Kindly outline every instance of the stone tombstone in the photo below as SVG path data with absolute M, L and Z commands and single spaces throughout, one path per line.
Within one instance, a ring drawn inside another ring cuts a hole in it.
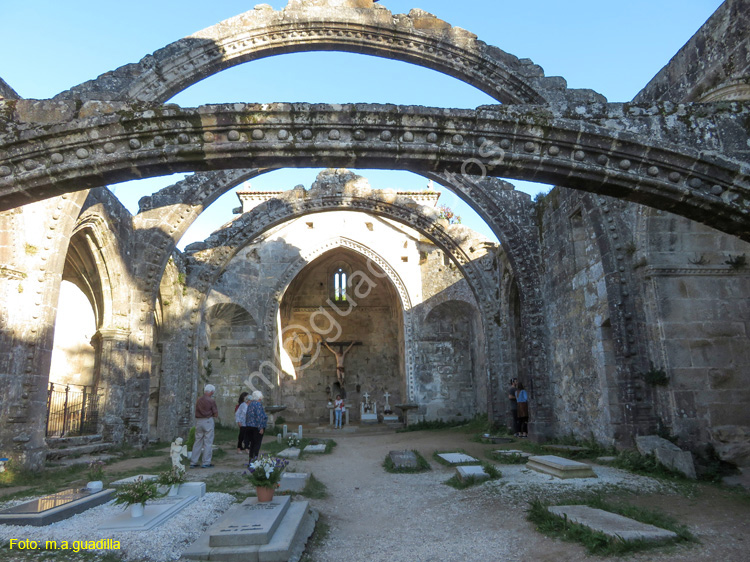
M 389 456 L 393 464 L 394 468 L 418 468 L 418 460 L 416 455 L 413 451 L 409 450 L 398 451 L 394 450 L 389 452 Z
M 460 466 L 456 467 L 456 472 L 458 477 L 462 482 L 472 478 L 476 480 L 485 480 L 489 479 L 489 475 L 485 471 L 483 467 L 479 465 L 468 465 L 464 466 Z
M 640 453 L 644 455 L 653 454 L 660 463 L 669 468 L 679 472 L 688 478 L 695 479 L 697 478 L 692 454 L 688 451 L 684 451 L 671 442 L 656 435 L 636 436 L 636 445 Z
M 562 506 L 548 506 L 548 511 L 556 515 L 566 517 L 569 521 L 580 524 L 619 540 L 628 541 L 644 540 L 649 541 L 655 541 L 676 538 L 676 533 L 609 512 L 583 505 L 566 505 Z

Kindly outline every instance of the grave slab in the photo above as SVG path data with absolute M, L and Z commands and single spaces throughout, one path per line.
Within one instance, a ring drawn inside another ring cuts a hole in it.
M 396 415 L 384 415 L 383 418 L 384 423 L 400 423 L 399 417 Z
M 211 547 L 209 543 L 210 539 L 210 529 L 206 532 L 182 554 L 182 559 L 193 560 L 205 560 L 229 562 L 285 562 L 289 560 L 298 560 L 302 554 L 306 542 L 314 530 L 318 515 L 317 511 L 310 508 L 307 501 L 299 502 L 295 501 L 290 503 L 286 512 L 275 532 L 266 545 L 229 546 Z M 235 506 L 228 511 L 218 523 L 224 520 L 231 521 L 239 506 Z
M 278 489 L 279 492 L 301 492 L 305 487 L 310 478 L 310 473 L 291 473 L 286 471 L 281 475 L 280 486 Z
M 97 529 L 104 530 L 125 532 L 132 531 L 147 531 L 161 524 L 189 505 L 198 500 L 197 496 L 189 496 L 181 497 L 179 495 L 160 499 L 157 503 L 146 503 L 143 516 L 137 517 L 132 517 L 130 513 L 130 507 L 124 509 L 118 515 L 103 521 Z
M 524 451 L 518 450 L 497 450 L 493 452 L 501 456 L 506 456 L 510 457 L 515 456 L 519 456 L 526 459 L 531 458 L 532 454 Z
M 529 458 L 526 466 L 536 471 L 551 475 L 561 479 L 576 478 L 595 478 L 597 477 L 590 465 L 568 459 L 551 455 L 533 456 Z
M 470 456 L 463 453 L 439 453 L 438 456 L 449 463 L 452 464 L 469 463 L 478 462 L 478 460 Z
M 597 460 L 599 462 L 608 463 L 614 461 L 618 457 L 612 456 L 601 456 L 603 457 L 598 457 Z
M 325 453 L 326 449 L 326 445 L 324 444 L 310 444 L 312 445 L 308 445 L 304 448 L 304 452 L 309 453 L 314 453 L 318 454 Z
M 246 498 L 234 512 L 230 519 L 223 518 L 208 529 L 210 547 L 219 547 L 263 545 L 268 543 L 279 525 L 290 504 L 290 496 L 276 496 L 269 502 L 258 502 L 257 498 Z
M 289 459 L 298 459 L 300 454 L 300 448 L 288 448 L 279 452 L 276 456 L 279 457 Z
M 570 505 L 566 506 L 549 506 L 547 511 L 560 516 L 567 516 L 567 519 L 603 533 L 608 536 L 626 541 L 642 540 L 654 541 L 677 538 L 676 533 L 651 525 L 647 524 L 616 514 L 602 510 L 580 505 Z
M 361 414 L 361 417 L 360 422 L 363 424 L 377 424 L 378 422 L 377 416 L 376 414 L 368 413 L 364 413 L 366 414 Z
M 411 450 L 395 451 L 389 451 L 389 456 L 393 464 L 394 468 L 418 468 L 418 460 L 415 453 Z
M 485 472 L 482 466 L 478 465 L 467 465 L 456 467 L 456 472 L 458 477 L 461 481 L 465 481 L 468 478 L 473 478 L 476 480 L 484 480 L 489 479 L 489 475 Z
M 145 481 L 153 481 L 158 480 L 158 475 L 141 474 L 118 480 L 110 483 L 110 485 L 116 488 L 126 484 L 130 484 L 141 478 Z
M 185 482 L 180 485 L 178 492 L 178 496 L 195 496 L 199 498 L 204 496 L 206 492 L 206 486 L 205 482 Z
M 86 489 L 69 489 L 9 508 L 0 512 L 0 524 L 15 525 L 45 526 L 65 519 L 107 502 L 113 497 L 115 490 L 109 489 L 94 492 Z

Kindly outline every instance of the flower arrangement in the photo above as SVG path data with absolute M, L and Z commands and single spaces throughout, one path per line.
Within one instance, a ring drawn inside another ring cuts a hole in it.
M 154 480 L 144 480 L 142 476 L 133 482 L 124 485 L 119 488 L 115 495 L 115 504 L 124 504 L 128 506 L 135 504 L 145 505 L 148 500 L 154 499 L 160 496 L 157 489 L 157 482 Z
M 87 468 L 88 472 L 87 474 L 90 481 L 100 481 L 103 476 L 103 467 L 105 466 L 105 462 L 101 460 L 97 459 L 88 463 Z
M 186 475 L 184 470 L 180 470 L 176 467 L 172 467 L 171 469 L 163 472 L 159 473 L 157 481 L 159 485 L 170 486 L 182 484 L 186 481 Z
M 287 441 L 288 447 L 298 447 L 299 443 L 299 439 L 296 433 L 290 433 L 289 435 L 288 433 Z
M 272 457 L 269 455 L 262 455 L 248 464 L 248 468 L 243 474 L 253 486 L 273 489 L 279 486 L 279 482 L 282 474 L 289 462 L 289 461 L 279 458 Z

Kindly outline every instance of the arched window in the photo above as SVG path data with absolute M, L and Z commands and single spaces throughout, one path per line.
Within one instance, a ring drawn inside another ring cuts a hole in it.
M 347 275 L 343 268 L 339 267 L 334 274 L 334 301 L 347 301 Z

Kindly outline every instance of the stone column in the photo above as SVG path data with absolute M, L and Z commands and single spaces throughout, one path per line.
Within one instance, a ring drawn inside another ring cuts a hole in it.
M 3 395 L 0 405 L 0 455 L 11 458 L 15 466 L 36 471 L 43 467 L 46 455 L 45 431 L 46 427 L 47 390 L 61 277 L 73 225 L 87 192 L 80 192 L 31 204 L 0 214 L 0 385 Z
M 127 374 L 128 346 L 130 332 L 120 328 L 104 328 L 97 331 L 92 339 L 92 343 L 97 351 L 94 376 L 97 386 L 104 390 L 104 399 L 100 407 L 100 418 L 103 440 L 121 444 L 124 434 L 125 391 Z

